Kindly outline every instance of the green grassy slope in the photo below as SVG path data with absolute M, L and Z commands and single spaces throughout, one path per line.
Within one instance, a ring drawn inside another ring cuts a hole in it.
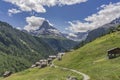
M 4 72 L 8 70 L 13 72 L 17 72 L 25 69 L 29 66 L 31 66 L 29 61 L 26 60 L 26 59 L 14 56 L 9 55 L 9 57 L 7 54 L 0 52 L 0 75 L 3 75 Z
M 80 80 L 82 80 L 82 76 L 79 75 L 75 73 L 72 73 L 72 72 L 60 69 L 57 69 L 53 67 L 48 67 L 41 69 L 35 68 L 26 70 L 18 73 L 14 74 L 7 78 L 0 78 L 0 80 L 66 80 L 67 76 L 75 76 Z
M 107 50 L 108 50 L 115 47 L 120 47 L 120 32 L 114 32 L 116 33 L 109 34 L 103 37 L 99 38 L 94 41 L 90 43 L 89 43 L 81 48 L 78 49 L 72 52 L 67 53 L 63 58 L 62 61 L 57 61 L 55 62 L 57 65 L 65 67 L 74 69 L 78 70 L 87 74 L 91 77 L 91 80 L 120 80 L 120 57 L 113 59 L 109 60 L 107 57 Z
M 0 75 L 1 77 L 3 73 L 7 70 L 9 71 L 9 70 L 13 72 L 17 72 L 25 69 L 26 68 L 30 67 L 31 63 L 32 65 L 33 63 L 41 58 L 49 56 L 51 54 L 55 54 L 56 52 L 46 43 L 42 40 L 38 38 L 32 36 L 28 34 L 13 28 L 12 26 L 7 23 L 3 22 L 0 21 Z

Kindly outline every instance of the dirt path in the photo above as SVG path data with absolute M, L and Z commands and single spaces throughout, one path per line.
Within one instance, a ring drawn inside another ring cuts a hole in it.
M 78 71 L 73 69 L 66 68 L 54 65 L 54 63 L 52 63 L 52 67 L 53 66 L 56 68 L 58 68 L 71 71 L 83 76 L 83 80 L 90 80 L 90 77 L 88 75 Z

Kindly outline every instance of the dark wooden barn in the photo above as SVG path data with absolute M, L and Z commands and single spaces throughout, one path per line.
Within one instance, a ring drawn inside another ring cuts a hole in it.
M 119 56 L 120 56 L 120 48 L 116 47 L 118 48 L 113 48 L 109 50 L 108 51 L 108 58 L 110 59 L 115 58 Z
M 3 77 L 7 77 L 11 75 L 13 73 L 10 71 L 6 71 L 3 75 Z

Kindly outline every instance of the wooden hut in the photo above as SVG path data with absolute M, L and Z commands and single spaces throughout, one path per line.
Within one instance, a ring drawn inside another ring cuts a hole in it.
M 7 77 L 11 75 L 13 73 L 10 71 L 6 71 L 3 75 L 3 77 Z
M 51 64 L 52 60 L 52 58 L 48 58 L 47 60 L 48 64 Z
M 108 58 L 110 59 L 115 58 L 119 56 L 120 56 L 120 48 L 116 47 L 118 48 L 113 48 L 109 50 L 108 51 Z
M 37 62 L 35 63 L 36 67 L 40 65 L 42 63 L 39 62 Z
M 58 55 L 57 57 L 58 61 L 61 61 L 62 59 L 62 55 Z
M 39 68 L 43 68 L 47 66 L 47 62 L 42 62 L 39 66 Z

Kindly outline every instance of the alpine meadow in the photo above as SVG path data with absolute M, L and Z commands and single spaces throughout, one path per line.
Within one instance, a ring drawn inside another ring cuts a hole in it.
M 93 0 L 36 0 L 0 0 L 0 80 L 120 80 L 120 22 L 120 0 L 97 0 L 99 1 Z

